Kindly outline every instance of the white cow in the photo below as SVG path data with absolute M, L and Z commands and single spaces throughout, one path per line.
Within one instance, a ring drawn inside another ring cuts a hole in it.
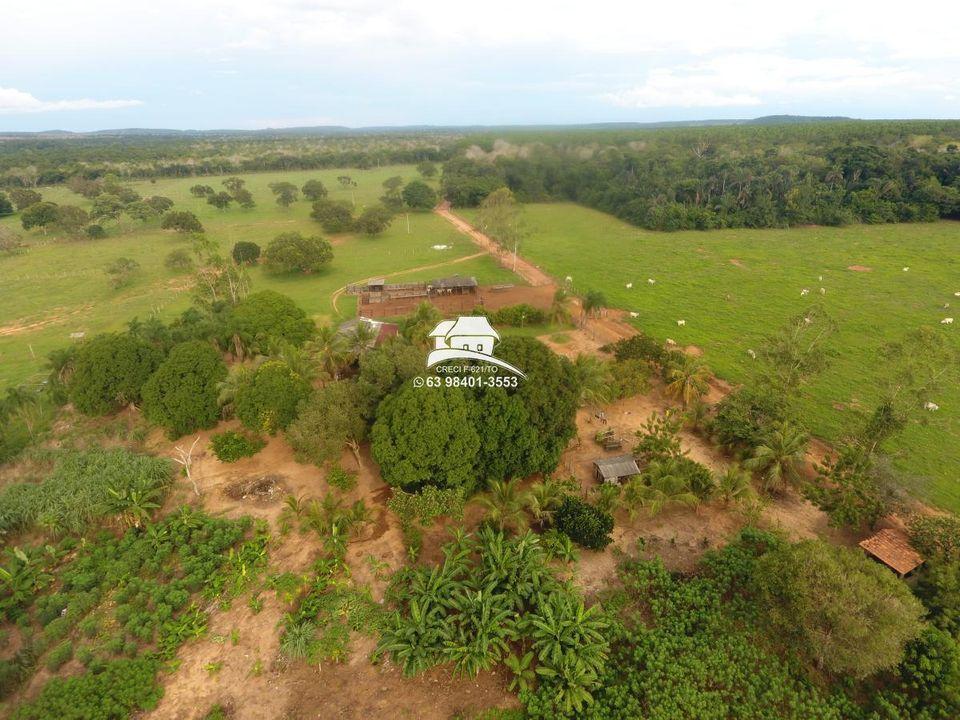
M 818 281 L 822 282 L 823 280 L 823 276 L 821 275 L 818 276 Z
M 803 288 L 800 293 L 801 297 L 807 296 L 809 293 L 809 289 L 807 288 Z
M 668 346 L 672 346 L 676 345 L 676 343 L 673 339 L 669 338 L 666 339 L 666 343 Z
M 941 320 L 940 323 L 946 325 L 953 324 L 955 318 L 949 317 Z
M 685 320 L 681 319 L 682 320 L 677 320 L 677 325 L 683 327 L 681 326 L 685 326 L 686 322 Z
M 821 295 L 825 295 L 826 293 L 826 289 L 822 287 L 818 290 Z
M 924 409 L 933 412 L 939 410 L 939 406 L 935 403 L 929 401 L 924 403 Z
M 902 268 L 903 272 L 908 272 L 910 270 L 909 266 L 907 266 Z
M 752 349 L 747 349 L 747 353 L 752 359 L 756 359 L 758 357 L 757 356 L 756 352 Z
M 633 285 L 633 283 L 631 282 L 626 284 L 626 289 L 632 289 Z
M 648 281 L 648 284 L 652 285 L 656 283 L 656 280 L 652 278 L 648 278 L 647 283 Z
M 639 313 L 631 311 L 629 314 L 629 315 L 631 318 L 635 318 L 639 317 Z

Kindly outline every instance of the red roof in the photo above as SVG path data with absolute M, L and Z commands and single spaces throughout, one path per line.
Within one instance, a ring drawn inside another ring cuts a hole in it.
M 924 562 L 924 558 L 910 545 L 908 538 L 902 531 L 888 528 L 881 530 L 872 536 L 860 542 L 859 546 L 869 554 L 901 575 L 905 575 L 915 569 Z

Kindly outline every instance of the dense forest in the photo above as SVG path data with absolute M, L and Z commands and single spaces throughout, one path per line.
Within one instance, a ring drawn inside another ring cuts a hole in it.
M 616 132 L 603 135 L 572 131 L 549 136 L 510 135 L 478 138 L 444 168 L 444 194 L 456 206 L 475 206 L 494 189 L 507 185 L 520 201 L 568 200 L 585 204 L 651 230 L 679 230 L 736 227 L 771 227 L 924 221 L 960 217 L 960 122 L 868 122 L 858 121 L 821 124 L 687 128 L 634 133 Z

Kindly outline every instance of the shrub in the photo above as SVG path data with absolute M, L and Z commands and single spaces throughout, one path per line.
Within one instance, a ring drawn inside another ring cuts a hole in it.
M 73 647 L 71 641 L 67 640 L 58 645 L 48 653 L 46 661 L 46 666 L 49 671 L 55 673 L 67 662 L 73 657 Z
M 600 348 L 605 352 L 612 352 L 617 360 L 641 360 L 656 365 L 663 364 L 668 353 L 660 342 L 642 333 Z
M 85 232 L 88 238 L 93 239 L 101 239 L 106 237 L 106 232 L 102 225 L 98 224 L 91 224 L 85 228 Z
M 910 542 L 918 551 L 928 556 L 934 556 L 949 560 L 960 560 L 960 519 L 950 515 L 929 516 L 921 515 L 913 515 L 909 521 Z
M 266 445 L 262 439 L 234 431 L 229 430 L 222 433 L 214 434 L 211 438 L 211 446 L 215 455 L 220 461 L 230 463 L 235 462 L 244 457 L 249 457 L 258 453 Z
M 227 369 L 218 352 L 209 344 L 198 340 L 175 345 L 167 358 L 143 386 L 143 414 L 151 421 L 165 428 L 171 437 L 175 438 L 198 429 L 212 427 L 219 418 L 218 394 L 217 385 L 227 377 Z
M 141 388 L 160 363 L 162 356 L 159 351 L 145 342 L 128 334 L 101 334 L 79 346 L 74 363 L 74 371 L 69 384 L 69 399 L 80 412 L 89 415 L 103 415 L 116 410 L 127 404 L 139 402 L 141 395 Z
M 786 419 L 786 408 L 785 399 L 782 394 L 766 387 L 740 389 L 728 395 L 717 404 L 715 416 L 710 423 L 710 432 L 719 444 L 733 450 L 750 451 L 762 444 L 765 436 L 770 428 Z
M 259 245 L 253 242 L 247 241 L 239 241 L 234 246 L 232 250 L 232 257 L 237 264 L 254 264 L 259 258 L 261 254 L 261 249 Z
M 339 465 L 335 465 L 329 472 L 326 479 L 330 485 L 344 492 L 348 492 L 354 489 L 357 485 L 357 479 L 356 474 L 345 470 Z
M 162 219 L 160 227 L 163 229 L 171 229 L 181 233 L 199 233 L 203 232 L 203 227 L 198 218 L 192 212 L 186 211 L 172 211 L 165 214 Z
M 171 251 L 165 258 L 164 264 L 167 269 L 178 271 L 190 270 L 193 266 L 193 261 L 190 255 L 186 250 L 181 248 Z
M 434 207 L 437 203 L 437 194 L 430 186 L 419 180 L 408 183 L 403 189 L 401 194 L 405 204 L 412 209 L 426 211 Z
M 490 319 L 494 324 L 518 327 L 526 325 L 537 325 L 544 324 L 547 320 L 547 316 L 546 312 L 530 305 L 525 303 L 505 307 L 493 312 L 489 315 Z
M 578 544 L 586 548 L 596 550 L 603 550 L 612 540 L 611 534 L 614 524 L 614 519 L 611 515 L 575 497 L 567 495 L 556 514 L 556 528 Z
M 289 368 L 285 363 L 278 361 L 269 361 L 258 367 L 248 382 L 237 391 L 235 403 L 236 414 L 245 427 L 256 432 L 265 432 L 273 435 L 278 429 L 284 429 L 297 417 L 297 405 L 311 393 L 310 384 Z

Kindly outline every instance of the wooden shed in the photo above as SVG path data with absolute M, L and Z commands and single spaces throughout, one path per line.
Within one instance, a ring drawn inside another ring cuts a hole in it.
M 593 461 L 594 473 L 597 480 L 601 482 L 612 483 L 621 483 L 636 475 L 640 475 L 640 470 L 633 456 L 628 454 L 604 458 L 599 458 Z
M 907 535 L 902 531 L 886 527 L 872 536 L 860 542 L 859 546 L 870 556 L 892 569 L 898 576 L 903 577 L 911 573 L 924 562 L 924 558 L 910 545 Z

